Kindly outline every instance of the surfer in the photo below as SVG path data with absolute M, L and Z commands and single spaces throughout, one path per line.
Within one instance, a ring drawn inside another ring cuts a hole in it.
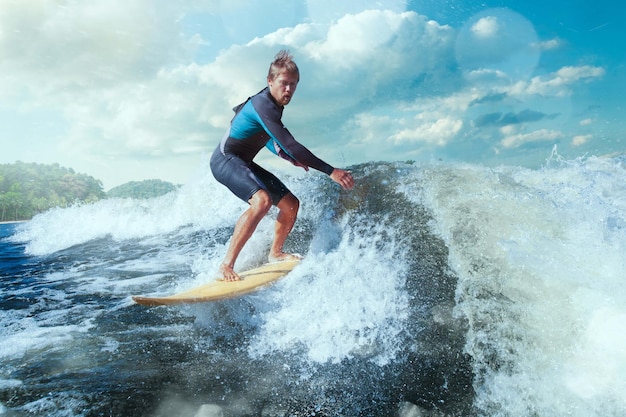
M 212 156 L 210 166 L 215 179 L 226 186 L 238 197 L 249 204 L 249 208 L 244 212 L 237 222 L 226 255 L 219 269 L 225 281 L 234 281 L 242 279 L 234 270 L 236 259 L 262 219 L 274 204 L 279 210 L 276 221 L 273 241 L 268 257 L 269 261 L 276 261 L 297 259 L 298 255 L 283 252 L 283 245 L 296 220 L 300 202 L 278 178 L 255 163 L 253 159 L 263 147 L 267 147 L 270 151 L 295 165 L 306 170 L 313 168 L 326 174 L 345 189 L 351 189 L 355 184 L 350 172 L 332 166 L 320 159 L 296 140 L 281 122 L 283 109 L 292 99 L 299 81 L 299 70 L 288 50 L 280 50 L 270 65 L 267 77 L 267 86 L 261 91 L 233 109 L 235 113 L 229 128 Z

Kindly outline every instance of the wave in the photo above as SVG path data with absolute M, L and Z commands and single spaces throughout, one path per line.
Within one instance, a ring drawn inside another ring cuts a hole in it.
M 287 184 L 302 201 L 299 219 L 287 243 L 288 249 L 308 255 L 302 265 L 286 279 L 247 300 L 255 306 L 253 317 L 236 301 L 218 306 L 212 304 L 190 307 L 189 314 L 216 339 L 229 338 L 238 331 L 248 356 L 258 361 L 295 354 L 306 363 L 298 370 L 311 388 L 316 372 L 309 367 L 349 366 L 352 373 L 372 384 L 384 384 L 384 392 L 400 392 L 405 400 L 446 411 L 491 415 L 621 415 L 626 408 L 626 290 L 624 285 L 626 250 L 626 175 L 623 156 L 566 161 L 555 157 L 539 170 L 508 166 L 493 168 L 467 164 L 370 163 L 352 167 L 358 185 L 351 192 L 341 191 L 322 175 L 285 176 Z M 157 280 L 134 282 L 140 290 L 163 294 L 211 280 L 224 253 L 232 227 L 245 206 L 207 174 L 177 191 L 153 200 L 106 200 L 90 205 L 52 210 L 18 226 L 14 241 L 25 242 L 28 253 L 45 258 L 98 241 L 97 247 L 134 242 L 159 254 L 123 258 L 115 268 L 133 270 L 139 264 Z M 237 265 L 241 269 L 263 262 L 273 233 L 272 212 L 245 248 Z M 390 372 L 382 383 L 371 376 L 378 368 Z M 171 270 L 179 271 L 175 285 L 166 276 Z M 223 326 L 224 314 L 235 326 Z M 121 294 L 129 289 L 123 285 L 114 290 Z

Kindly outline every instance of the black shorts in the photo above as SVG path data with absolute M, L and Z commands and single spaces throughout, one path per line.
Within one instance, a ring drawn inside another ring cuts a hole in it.
M 274 205 L 277 205 L 280 200 L 291 191 L 275 176 L 271 173 L 253 162 L 248 163 L 234 155 L 223 155 L 218 145 L 211 158 L 210 163 L 211 170 L 216 180 L 227 187 L 238 197 L 248 204 L 249 199 L 258 191 L 262 189 L 266 190 L 269 194 Z

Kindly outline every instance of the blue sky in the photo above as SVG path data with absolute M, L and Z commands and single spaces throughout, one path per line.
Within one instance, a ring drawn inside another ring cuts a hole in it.
M 156 178 L 183 184 L 196 176 L 227 127 L 233 106 L 265 87 L 268 64 L 279 49 L 290 49 L 301 69 L 301 82 L 282 119 L 296 138 L 325 160 L 339 168 L 367 161 L 427 160 L 459 161 L 489 165 L 511 164 L 535 167 L 545 163 L 555 145 L 561 155 L 567 158 L 624 152 L 626 69 L 625 6 L 606 0 L 522 1 L 280 0 L 89 0 L 4 0 L 0 8 L 0 163 L 24 162 L 57 163 L 102 180 L 106 189 L 128 181 Z M 257 159 L 269 167 L 290 168 L 267 152 Z

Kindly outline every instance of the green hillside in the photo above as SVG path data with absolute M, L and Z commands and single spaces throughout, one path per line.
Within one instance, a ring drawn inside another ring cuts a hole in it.
M 0 221 L 9 221 L 28 220 L 36 215 L 54 207 L 65 207 L 80 203 L 92 203 L 104 198 L 132 198 L 143 199 L 161 196 L 177 189 L 176 185 L 159 180 L 147 180 L 139 182 L 133 181 L 111 189 L 108 193 L 104 193 L 102 182 L 88 175 L 77 173 L 71 168 L 62 167 L 58 164 L 44 164 L 17 162 L 13 164 L 0 164 Z

